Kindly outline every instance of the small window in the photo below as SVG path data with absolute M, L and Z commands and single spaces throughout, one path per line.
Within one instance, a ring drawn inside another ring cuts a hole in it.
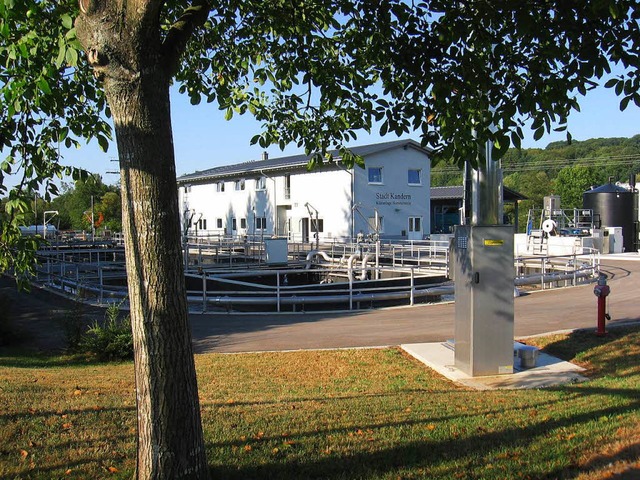
M 219 229 L 223 228 L 223 220 L 222 218 L 218 218 L 216 222 L 217 228 Z
M 207 223 L 206 219 L 202 218 L 198 221 L 198 228 L 201 230 L 206 230 L 207 228 Z
M 266 217 L 256 217 L 255 220 L 255 226 L 256 230 L 266 230 L 267 226 L 266 219 Z
M 291 197 L 291 176 L 289 175 L 285 175 L 284 180 L 284 189 L 285 187 L 284 195 L 285 199 L 290 199 Z
M 234 184 L 234 187 L 236 191 L 245 190 L 245 180 L 243 179 L 239 179 L 241 180 L 236 180 Z
M 186 193 L 190 193 L 191 191 L 191 185 L 185 185 L 184 188 L 184 192 Z
M 319 232 L 323 232 L 323 219 L 318 219 L 318 227 L 316 230 L 316 219 L 312 218 L 310 223 L 311 227 L 311 231 L 314 232 L 318 231 Z
M 408 172 L 408 184 L 411 185 L 422 185 L 421 173 L 421 169 L 409 169 Z
M 236 218 L 232 218 L 232 231 L 236 231 L 237 229 L 237 223 Z
M 241 218 L 240 223 L 241 230 L 242 229 L 246 229 L 247 227 L 247 225 L 246 218 Z
M 373 184 L 382 184 L 383 182 L 383 176 L 382 167 L 369 167 L 368 170 L 368 183 Z
M 376 226 L 376 221 L 375 217 L 369 217 L 367 222 L 368 224 L 368 233 L 382 233 L 384 232 L 383 225 L 384 227 L 384 223 L 383 221 L 384 217 L 380 216 L 378 216 L 378 223 Z
M 266 177 L 260 177 L 255 180 L 255 189 L 258 190 L 266 190 Z
M 216 185 L 216 191 L 219 192 L 224 192 L 225 190 L 225 183 L 223 182 L 217 182 Z

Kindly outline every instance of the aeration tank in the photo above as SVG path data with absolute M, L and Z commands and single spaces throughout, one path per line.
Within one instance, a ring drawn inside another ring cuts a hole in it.
M 622 227 L 623 243 L 624 252 L 633 252 L 638 251 L 638 194 L 637 190 L 630 190 L 621 186 L 611 183 L 607 183 L 583 193 L 583 207 L 586 209 L 592 209 L 595 216 L 600 215 L 601 227 Z

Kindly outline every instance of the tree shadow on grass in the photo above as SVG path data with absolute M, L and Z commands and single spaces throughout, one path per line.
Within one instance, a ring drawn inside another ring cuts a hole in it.
M 85 354 L 61 355 L 52 355 L 47 353 L 41 352 L 34 353 L 32 350 L 20 347 L 8 347 L 6 348 L 0 348 L 0 367 L 34 369 L 61 368 L 76 368 L 80 366 L 96 366 L 119 365 L 123 363 L 132 363 L 132 361 L 111 362 L 99 361 L 93 355 Z
M 533 443 L 549 436 L 550 431 L 573 428 L 582 423 L 592 421 L 595 416 L 611 416 L 627 414 L 640 407 L 640 400 L 628 405 L 586 412 L 576 415 L 543 421 L 523 427 L 514 427 L 486 432 L 479 429 L 477 434 L 462 438 L 450 437 L 440 441 L 426 439 L 421 441 L 414 440 L 373 452 L 360 448 L 349 454 L 330 454 L 323 458 L 305 462 L 298 459 L 290 462 L 276 462 L 237 467 L 215 466 L 211 469 L 212 478 L 239 479 L 251 478 L 270 479 L 297 478 L 349 479 L 394 476 L 400 470 L 424 471 L 437 466 L 438 478 L 454 478 L 461 473 L 463 478 L 485 478 L 472 469 L 480 469 L 488 463 L 499 464 L 495 457 L 497 451 L 525 449 Z M 578 469 L 570 463 L 547 472 L 541 477 L 539 470 L 549 459 L 544 452 L 537 462 L 523 463 L 519 470 L 520 478 L 570 478 Z M 326 432 L 318 432 L 318 436 L 327 436 Z M 497 474 L 494 478 L 502 478 Z
M 356 445 L 346 451 L 343 446 L 339 453 L 330 452 L 325 455 L 315 451 L 307 460 L 303 457 L 280 458 L 243 465 L 216 465 L 211 468 L 212 477 L 233 479 L 250 478 L 272 479 L 291 478 L 308 478 L 339 479 L 403 477 L 406 472 L 411 476 L 425 478 L 574 478 L 578 473 L 592 470 L 606 463 L 637 461 L 639 442 L 634 440 L 617 448 L 615 436 L 609 442 L 611 452 L 580 463 L 581 456 L 593 450 L 594 446 L 581 447 L 567 436 L 576 431 L 588 442 L 592 422 L 599 418 L 633 417 L 640 408 L 640 399 L 636 389 L 616 382 L 615 375 L 619 368 L 640 362 L 636 354 L 630 355 L 616 343 L 636 343 L 638 327 L 618 330 L 603 338 L 595 337 L 592 331 L 578 331 L 564 339 L 548 344 L 548 352 L 571 360 L 578 356 L 592 355 L 599 375 L 613 375 L 611 381 L 594 385 L 588 383 L 555 387 L 545 390 L 559 394 L 552 400 L 534 405 L 541 411 L 556 411 L 555 405 L 561 412 L 521 425 L 505 425 L 497 431 L 479 426 L 463 438 L 452 434 L 443 439 L 432 438 L 399 440 L 393 445 L 386 445 L 374 451 L 375 445 L 368 446 Z M 313 429 L 291 437 L 294 442 L 327 444 L 332 436 L 344 435 L 351 429 L 372 430 L 374 434 L 387 428 L 402 430 L 421 422 L 438 421 L 442 419 L 426 418 L 422 420 L 351 425 L 337 429 Z M 522 464 L 515 467 L 507 465 L 510 460 L 497 458 L 500 452 L 517 451 L 523 456 L 531 450 L 535 450 Z M 512 468 L 511 472 L 502 477 L 498 470 L 486 477 L 483 471 L 484 466 L 491 463 L 498 467 Z M 635 466 L 618 475 L 619 480 L 633 477 Z M 492 413 L 493 417 L 508 416 L 509 406 Z M 611 401 L 598 408 L 597 398 L 608 397 Z M 477 419 L 488 418 L 487 411 L 476 414 Z M 228 448 L 222 445 L 209 445 L 209 449 Z M 466 424 L 462 414 L 460 418 L 461 428 Z M 512 408 L 523 408 L 522 404 Z
M 612 326 L 605 336 L 600 337 L 596 335 L 594 329 L 579 329 L 555 341 L 542 345 L 542 350 L 547 354 L 558 357 L 564 360 L 580 363 L 588 369 L 587 376 L 591 378 L 609 375 L 618 376 L 629 376 L 628 370 L 640 366 L 640 325 Z M 621 373 L 624 369 L 628 373 Z
M 613 480 L 635 480 L 640 479 L 640 466 L 638 466 L 640 461 L 640 440 L 622 447 L 612 453 L 600 454 L 595 456 L 582 467 L 582 471 L 597 472 L 597 478 L 605 478 Z

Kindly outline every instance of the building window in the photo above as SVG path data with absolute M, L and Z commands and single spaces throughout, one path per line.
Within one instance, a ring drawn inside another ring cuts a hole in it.
M 311 231 L 316 232 L 323 232 L 323 219 L 318 219 L 318 227 L 316 230 L 316 219 L 312 218 L 310 223 L 311 227 Z
M 262 176 L 264 177 L 260 177 L 255 180 L 255 189 L 258 190 L 266 190 L 266 177 Z
M 382 184 L 383 182 L 383 176 L 382 167 L 369 167 L 368 170 L 368 183 L 373 184 Z
M 207 223 L 206 219 L 202 218 L 198 221 L 198 228 L 201 230 L 206 230 L 207 228 Z
M 236 218 L 232 218 L 232 231 L 237 231 L 237 223 Z
M 241 218 L 240 223 L 241 230 L 242 229 L 246 229 L 247 227 L 247 225 L 246 218 Z
M 289 175 L 285 175 L 284 180 L 284 198 L 288 200 L 289 199 L 291 198 L 291 176 Z
M 217 182 L 216 185 L 216 191 L 219 192 L 224 192 L 225 190 L 225 183 L 223 182 Z
M 184 192 L 186 193 L 190 193 L 191 191 L 191 185 L 185 185 L 184 188 Z
M 218 229 L 222 229 L 223 227 L 223 220 L 222 218 L 218 218 L 216 222 L 217 223 L 217 227 Z
M 234 184 L 234 188 L 236 191 L 245 190 L 245 180 L 243 179 L 238 179 L 240 180 L 236 180 Z
M 255 220 L 255 226 L 256 230 L 266 230 L 267 226 L 266 217 L 256 217 Z
M 384 223 L 383 221 L 384 217 L 380 216 L 378 216 L 378 223 L 376 226 L 376 221 L 375 217 L 369 217 L 368 220 L 368 233 L 383 233 L 384 231 Z
M 408 172 L 408 184 L 411 185 L 422 185 L 421 173 L 421 169 L 409 169 Z

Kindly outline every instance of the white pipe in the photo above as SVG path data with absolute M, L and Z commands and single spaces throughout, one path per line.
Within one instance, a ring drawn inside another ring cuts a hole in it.
M 349 258 L 348 262 L 347 275 L 350 282 L 353 281 L 354 260 L 355 262 L 359 256 L 358 254 L 352 254 Z M 358 280 L 367 280 L 367 266 L 368 260 L 371 255 L 366 253 L 362 261 L 361 267 L 362 269 L 360 275 L 355 278 Z
M 359 275 L 358 280 L 367 280 L 367 265 L 368 261 L 371 256 L 371 254 L 367 253 L 363 258 L 361 266 L 362 268 L 360 276 Z
M 306 265 L 305 269 L 307 269 L 307 270 L 311 268 L 311 260 L 316 256 L 320 256 L 325 260 L 328 262 L 333 263 L 333 259 L 325 252 L 318 250 L 311 250 L 307 255 L 305 261 L 306 261 Z
M 358 258 L 359 254 L 352 254 L 349 258 L 347 264 L 347 274 L 349 282 L 353 282 L 353 271 L 354 267 L 353 265 L 354 261 Z

